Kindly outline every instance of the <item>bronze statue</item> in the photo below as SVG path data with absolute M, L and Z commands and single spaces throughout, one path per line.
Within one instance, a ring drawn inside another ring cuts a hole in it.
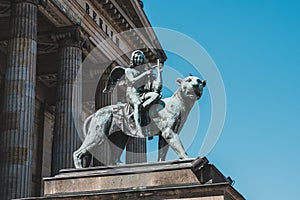
M 197 77 L 191 75 L 183 79 L 177 79 L 177 83 L 179 86 L 178 90 L 171 97 L 159 100 L 158 102 L 150 107 L 149 114 L 149 118 L 152 122 L 147 125 L 149 131 L 147 135 L 142 137 L 151 137 L 157 135 L 161 135 L 172 149 L 176 152 L 180 159 L 187 159 L 188 157 L 179 137 L 179 133 L 193 105 L 202 95 L 206 82 L 201 80 Z M 87 154 L 104 141 L 110 135 L 117 131 L 122 131 L 125 135 L 136 137 L 135 128 L 135 121 L 133 121 L 127 117 L 128 112 L 125 110 L 132 109 L 129 103 L 120 104 L 107 106 L 100 109 L 86 119 L 83 126 L 83 133 L 85 138 L 80 148 L 74 152 L 73 157 L 76 168 L 83 168 L 83 160 Z M 110 90 L 121 76 L 110 76 L 113 77 L 108 83 L 105 91 Z M 155 87 L 159 92 L 161 89 L 161 78 L 157 78 L 156 82 L 157 86 L 152 88 L 155 93 Z M 165 148 L 160 150 L 161 159 L 164 160 L 166 152 Z M 115 73 L 120 70 L 123 72 L 117 74 L 122 74 L 126 69 L 117 68 Z M 147 95 L 145 91 L 141 93 Z M 161 71 L 159 68 L 159 75 Z

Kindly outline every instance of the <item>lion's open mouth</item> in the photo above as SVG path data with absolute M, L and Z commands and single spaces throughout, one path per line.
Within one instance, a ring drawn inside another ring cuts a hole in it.
M 193 87 L 196 97 L 197 95 L 198 99 L 201 97 L 201 92 L 199 87 L 198 86 L 194 86 L 194 89 Z

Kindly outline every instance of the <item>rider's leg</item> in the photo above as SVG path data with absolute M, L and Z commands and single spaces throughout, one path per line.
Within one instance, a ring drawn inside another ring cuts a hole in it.
M 143 98 L 143 102 L 142 107 L 144 110 L 149 110 L 144 113 L 148 115 L 145 116 L 149 116 L 145 118 L 147 119 L 143 119 L 147 125 L 144 129 L 144 133 L 145 135 L 149 135 L 151 134 L 150 131 L 150 125 L 149 127 L 150 120 L 149 115 L 149 111 L 150 106 L 152 106 L 156 101 L 160 99 L 160 95 L 158 93 L 154 92 L 149 92 L 145 94 Z

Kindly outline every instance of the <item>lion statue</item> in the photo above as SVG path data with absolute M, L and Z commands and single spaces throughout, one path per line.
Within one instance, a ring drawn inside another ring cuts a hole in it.
M 166 142 L 176 153 L 180 159 L 189 159 L 186 152 L 179 137 L 179 133 L 182 128 L 193 105 L 202 96 L 203 90 L 206 84 L 205 80 L 201 81 L 198 77 L 191 75 L 183 79 L 177 79 L 176 83 L 180 86 L 175 93 L 169 98 L 162 99 L 151 107 L 148 113 L 151 123 L 147 125 L 148 133 L 147 137 L 152 137 L 159 134 Z M 124 104 L 117 104 L 104 107 L 100 109 L 86 119 L 83 126 L 83 134 L 85 138 L 80 148 L 73 153 L 74 164 L 76 168 L 83 168 L 84 158 L 95 148 L 116 131 L 121 131 L 126 135 L 135 137 L 135 135 L 130 132 L 128 127 L 135 123 L 126 117 L 124 111 L 128 105 Z M 159 160 L 164 160 L 166 152 L 159 152 L 162 158 Z M 167 151 L 162 149 L 159 151 Z

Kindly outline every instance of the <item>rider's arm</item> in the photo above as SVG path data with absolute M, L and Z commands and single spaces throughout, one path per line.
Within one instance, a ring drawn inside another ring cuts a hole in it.
M 129 69 L 126 69 L 125 74 L 127 79 L 133 84 L 141 79 L 146 76 L 150 74 L 151 72 L 152 71 L 148 70 L 135 77 L 134 76 L 133 71 Z
M 162 80 L 161 76 L 162 70 L 161 66 L 159 62 L 159 61 L 158 59 L 158 64 L 156 70 L 157 68 L 157 76 L 156 80 L 153 81 L 153 86 L 152 86 L 154 91 L 158 93 L 160 93 L 162 88 Z

